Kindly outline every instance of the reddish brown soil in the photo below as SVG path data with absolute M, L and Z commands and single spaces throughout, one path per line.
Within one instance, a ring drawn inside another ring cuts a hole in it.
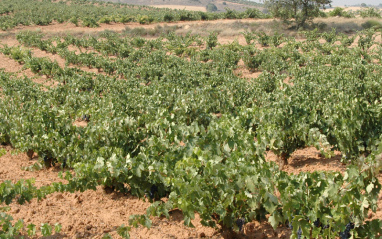
M 25 76 L 29 77 L 33 77 L 35 76 L 31 71 L 30 69 L 23 69 L 23 65 L 14 60 L 9 57 L 2 54 L 0 54 L 0 69 L 3 67 L 6 72 L 17 73 L 17 76 L 21 77 L 25 75 Z
M 236 76 L 250 80 L 254 78 L 257 78 L 263 72 L 259 71 L 252 71 L 248 69 L 242 59 L 238 62 L 238 66 L 237 69 L 234 70 L 234 72 Z
M 198 11 L 206 12 L 206 7 L 194 6 L 175 5 L 151 5 L 152 7 L 161 8 L 178 9 L 183 10 Z
M 340 162 L 341 156 L 340 152 L 336 151 L 334 156 L 329 159 L 322 157 L 320 153 L 316 148 L 312 147 L 308 147 L 308 148 L 297 150 L 294 152 L 288 160 L 288 164 L 283 167 L 283 170 L 289 173 L 297 174 L 301 172 L 327 171 L 331 171 L 346 172 L 346 166 Z M 267 159 L 271 161 L 276 161 L 276 155 L 269 151 L 266 156 Z

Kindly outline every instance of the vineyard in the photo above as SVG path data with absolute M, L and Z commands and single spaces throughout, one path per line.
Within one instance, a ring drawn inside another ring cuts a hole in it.
M 241 11 L 225 8 L 225 12 L 210 12 L 162 9 L 148 6 L 136 5 L 132 5 L 94 0 L 62 0 L 58 1 L 46 0 L 33 0 L 29 1 L 21 0 L 2 0 L 0 3 L 0 29 L 3 31 L 10 30 L 22 26 L 45 26 L 57 23 L 71 23 L 78 27 L 83 27 L 96 28 L 103 24 L 126 24 L 134 22 L 144 25 L 161 22 L 198 21 L 206 21 L 224 19 L 269 19 L 273 17 L 271 13 L 264 13 L 259 9 L 252 6 Z M 366 18 L 374 18 L 378 19 L 382 18 L 381 10 L 374 8 L 366 8 L 356 11 L 348 11 L 339 7 L 337 7 L 326 12 L 321 9 L 319 15 L 322 18 L 334 17 L 353 18 L 359 17 Z M 366 27 L 369 28 L 373 27 L 381 29 L 382 25 L 379 21 L 372 20 Z M 260 5 L 250 1 L 240 0 L 227 1 L 247 4 Z
M 169 218 L 180 211 L 182 224 L 194 227 L 195 219 L 203 226 L 213 228 L 221 237 L 236 238 L 250 237 L 250 224 L 267 222 L 273 229 L 275 238 L 382 238 L 382 216 L 373 216 L 379 211 L 382 161 L 382 35 L 371 28 L 351 35 L 331 31 L 321 32 L 317 30 L 300 32 L 301 39 L 262 32 L 243 32 L 243 45 L 237 41 L 221 45 L 217 32 L 205 36 L 191 34 L 179 35 L 171 31 L 149 39 L 141 37 L 126 37 L 123 33 L 104 31 L 97 35 L 79 36 L 68 34 L 47 35 L 39 31 L 18 31 L 13 37 L 1 39 L 0 104 L 0 156 L 23 155 L 32 163 L 22 169 L 22 175 L 37 172 L 59 175 L 53 181 L 41 183 L 32 178 L 19 176 L 17 180 L 4 178 L 5 172 L 0 171 L 0 238 L 13 238 L 19 235 L 34 238 L 51 235 L 76 236 L 59 221 L 48 221 L 39 226 L 27 221 L 13 219 L 11 207 L 34 202 L 42 202 L 51 195 L 74 195 L 102 190 L 112 194 L 133 197 L 147 203 L 146 212 L 133 214 L 111 232 L 122 238 L 133 238 L 137 230 L 153 227 L 158 219 Z M 131 8 L 121 4 L 97 4 L 79 0 L 70 2 L 30 1 L 32 11 L 46 11 L 38 6 L 58 6 L 53 14 L 42 14 L 49 24 L 53 21 L 69 21 L 75 9 L 97 22 L 106 17 L 128 15 Z M 342 170 L 304 170 L 290 173 L 287 169 L 295 152 L 313 147 L 318 151 L 320 159 L 342 164 Z M 22 1 L 2 0 L 0 10 L 7 4 L 9 11 L 0 14 L 10 21 L 0 21 L 12 28 L 19 25 L 38 24 L 29 14 L 20 10 Z M 163 22 L 169 13 L 179 16 L 189 12 L 132 6 L 139 16 L 157 11 L 153 21 Z M 109 230 L 75 237 L 111 238 Z M 5 61 L 10 61 L 17 70 L 4 68 Z M 242 72 L 247 72 L 257 77 L 244 78 Z M 208 16 L 222 16 L 228 13 L 219 13 Z M 76 202 L 82 203 L 80 197 L 76 196 Z M 87 20 L 78 16 L 82 23 Z
M 19 26 L 25 26 L 34 25 L 45 26 L 56 22 L 59 23 L 69 22 L 75 24 L 75 26 L 83 26 L 93 28 L 99 27 L 103 22 L 104 24 L 137 22 L 141 24 L 149 24 L 155 22 L 165 22 L 186 21 L 205 20 L 228 19 L 255 18 L 269 18 L 270 16 L 255 8 L 249 8 L 243 12 L 239 12 L 232 10 L 220 13 L 214 13 L 198 12 L 182 10 L 160 9 L 147 6 L 139 6 L 108 2 L 83 0 L 64 0 L 57 2 L 50 0 L 45 0 L 41 1 L 37 0 L 28 1 L 22 0 L 2 0 L 0 3 L 0 29 L 4 31 Z

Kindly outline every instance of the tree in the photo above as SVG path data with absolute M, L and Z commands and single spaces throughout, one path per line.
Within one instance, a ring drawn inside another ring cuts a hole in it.
M 284 20 L 288 20 L 293 19 L 295 22 L 298 28 L 302 27 L 309 21 L 313 20 L 314 17 L 318 17 L 320 12 L 320 8 L 324 8 L 326 6 L 331 4 L 331 0 L 264 0 L 265 3 L 268 9 L 273 15 L 275 18 L 279 18 Z
M 206 7 L 206 10 L 209 12 L 214 12 L 218 10 L 215 4 L 211 3 L 208 3 Z

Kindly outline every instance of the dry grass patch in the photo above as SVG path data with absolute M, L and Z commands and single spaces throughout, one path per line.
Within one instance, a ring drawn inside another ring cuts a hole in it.
M 351 18 L 335 17 L 332 17 L 328 18 L 318 18 L 314 20 L 314 23 L 320 25 L 326 29 L 336 28 L 337 32 L 353 33 L 357 31 L 360 31 L 365 29 L 363 25 L 368 21 L 371 20 L 377 20 L 379 19 L 371 18 Z
M 196 11 L 207 12 L 206 9 L 206 7 L 198 6 L 193 6 L 177 5 L 150 5 L 151 7 L 160 8 L 176 9 L 181 10 Z

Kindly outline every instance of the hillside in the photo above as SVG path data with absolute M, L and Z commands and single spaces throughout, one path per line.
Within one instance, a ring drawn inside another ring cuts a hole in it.
M 145 5 L 157 7 L 175 9 L 181 9 L 197 11 L 206 11 L 206 6 L 210 3 L 214 4 L 218 8 L 217 12 L 224 12 L 226 8 L 238 11 L 244 11 L 248 8 L 256 8 L 263 9 L 262 4 L 258 4 L 254 2 L 248 2 L 239 0 L 235 1 L 234 0 L 230 1 L 218 0 L 111 0 L 111 2 L 125 3 L 129 4 L 138 5 Z

